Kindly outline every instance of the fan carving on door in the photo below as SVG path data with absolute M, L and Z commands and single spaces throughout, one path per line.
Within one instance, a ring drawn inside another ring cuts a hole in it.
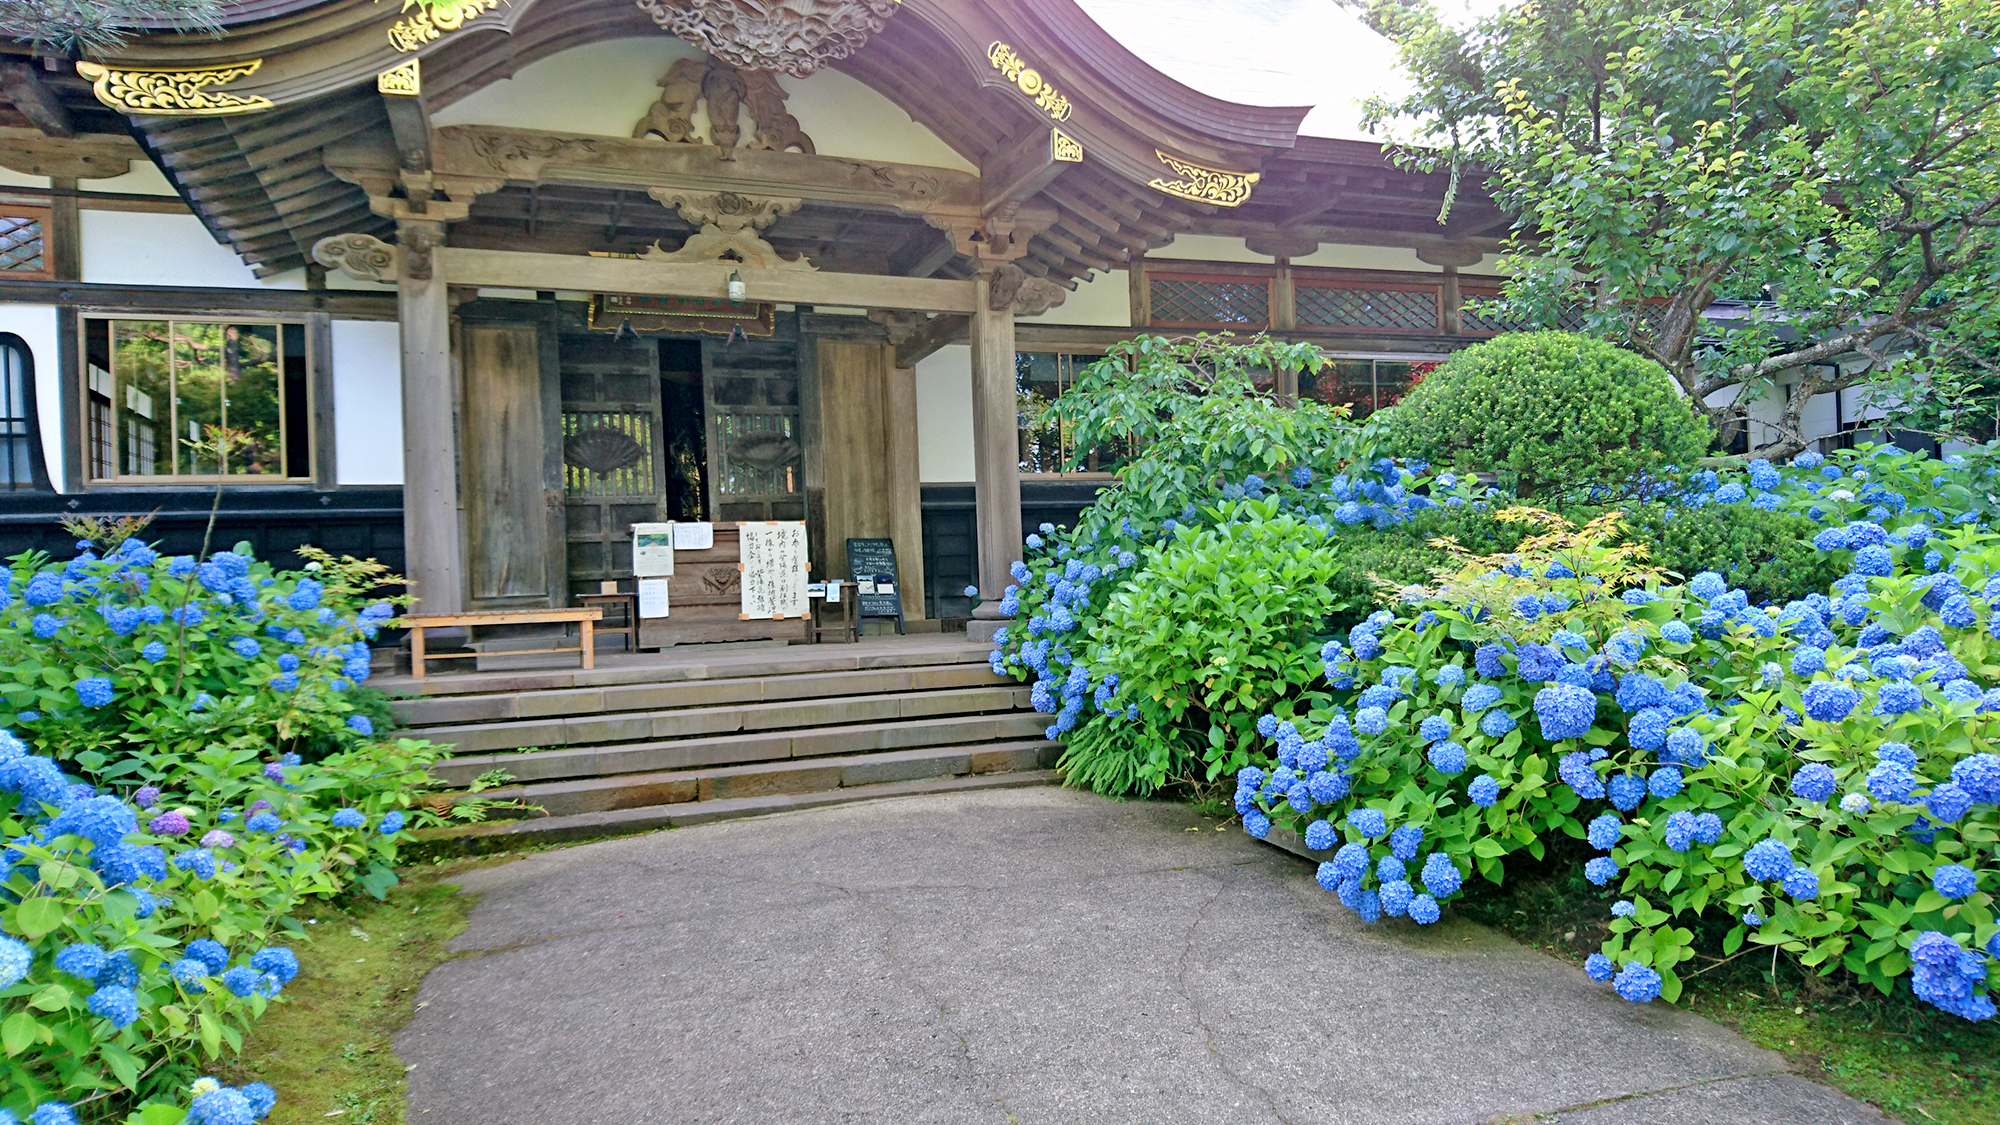
M 634 465 L 647 456 L 647 449 L 630 435 L 610 427 L 592 427 L 570 435 L 564 442 L 564 455 L 567 462 L 593 472 L 602 478 Z

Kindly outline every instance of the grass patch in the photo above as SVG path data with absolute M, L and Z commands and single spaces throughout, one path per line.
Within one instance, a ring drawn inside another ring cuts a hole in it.
M 392 1036 L 414 1014 L 417 989 L 425 972 L 452 956 L 445 944 L 464 929 L 473 899 L 456 894 L 448 879 L 475 863 L 459 862 L 403 870 L 404 882 L 380 902 L 364 898 L 300 911 L 309 938 L 291 943 L 301 962 L 301 973 L 249 1034 L 241 1054 L 216 1073 L 228 1085 L 261 1080 L 273 1086 L 279 1098 L 268 1125 L 401 1125 L 406 1113 L 404 1066 L 393 1051 Z
M 1757 1045 L 1783 1053 L 1797 1070 L 1872 1103 L 1914 1124 L 1985 1125 L 2000 1119 L 2000 1020 L 1976 1025 L 1933 1009 L 1904 993 L 1888 998 L 1839 974 L 1825 979 L 1762 951 L 1727 960 L 1718 954 L 1722 927 L 1699 933 L 1700 958 L 1682 968 L 1693 973 L 1680 1005 L 1729 1026 Z M 1547 860 L 1535 863 L 1525 855 L 1509 858 L 1507 883 L 1499 888 L 1479 880 L 1468 882 L 1466 897 L 1454 905 L 1460 914 L 1496 927 L 1520 941 L 1580 964 L 1608 935 L 1609 905 L 1621 896 L 1591 885 L 1580 873 L 1584 862 L 1595 853 L 1580 841 L 1553 839 Z

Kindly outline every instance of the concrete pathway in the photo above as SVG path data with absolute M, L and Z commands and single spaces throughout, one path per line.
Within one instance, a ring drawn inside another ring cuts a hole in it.
M 427 1125 L 636 1125 L 643 1123 L 1349 1123 L 1368 1125 L 1558 1121 L 1575 1125 L 1766 1123 L 1883 1125 L 1873 1108 L 1785 1071 L 1783 1059 L 1667 1004 L 1629 1005 L 1572 967 L 1468 922 L 1362 924 L 1313 883 L 1309 866 L 1230 830 L 1218 834 L 1182 806 L 1111 801 L 1048 788 L 912 798 L 705 826 L 545 853 L 464 876 L 463 888 L 484 896 L 456 947 L 468 955 L 433 970 L 396 1048 L 411 1069 L 409 1122 Z

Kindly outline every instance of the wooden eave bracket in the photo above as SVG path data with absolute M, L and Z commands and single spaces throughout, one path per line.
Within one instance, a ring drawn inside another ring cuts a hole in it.
M 0 166 L 27 175 L 89 179 L 107 179 L 129 173 L 132 162 L 146 159 L 144 152 L 131 137 L 112 134 L 88 134 L 65 138 L 51 137 L 36 129 L 16 127 L 0 127 Z

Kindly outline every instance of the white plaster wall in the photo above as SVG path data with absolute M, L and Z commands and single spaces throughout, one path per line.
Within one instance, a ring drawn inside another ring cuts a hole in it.
M 131 171 L 124 175 L 110 178 L 79 180 L 80 190 L 143 195 L 173 197 L 177 194 L 160 169 L 149 161 L 142 158 L 132 162 Z
M 16 334 L 27 344 L 32 357 L 39 428 L 49 478 L 58 492 L 67 490 L 62 475 L 63 436 L 61 423 L 57 309 L 52 306 L 0 304 L 0 331 Z
M 1270 264 L 1273 260 L 1270 256 L 1250 252 L 1241 238 L 1183 233 L 1178 235 L 1168 245 L 1148 250 L 1145 256 L 1150 260 L 1202 261 Z
M 971 483 L 976 477 L 973 443 L 971 352 L 969 344 L 948 345 L 919 362 L 915 370 L 917 387 L 919 475 L 921 483 Z
M 50 177 L 24 174 L 0 166 L 0 187 L 20 187 L 47 188 L 51 187 Z
M 432 114 L 434 125 L 477 124 L 626 137 L 659 96 L 658 81 L 677 59 L 700 55 L 696 47 L 668 35 L 608 41 L 574 48 L 540 60 Z M 787 108 L 823 155 L 953 168 L 976 173 L 976 168 L 888 99 L 854 78 L 829 69 L 805 79 L 779 78 L 789 97 Z M 706 107 L 693 117 L 698 132 L 707 136 Z M 747 109 L 742 118 L 746 140 L 751 132 Z
M 393 322 L 335 320 L 332 324 L 332 340 L 336 474 L 339 485 L 403 483 L 399 326 Z
M 1089 326 L 1130 327 L 1130 289 L 1129 274 L 1123 270 L 1094 274 L 1091 280 L 1079 283 L 1076 289 L 1068 294 L 1062 305 L 1050 309 L 1040 316 L 1019 318 L 1019 323 Z
M 195 215 L 84 210 L 80 213 L 82 280 L 87 282 L 164 285 L 303 289 L 303 271 L 299 271 L 261 282 L 231 249 L 218 243 Z

